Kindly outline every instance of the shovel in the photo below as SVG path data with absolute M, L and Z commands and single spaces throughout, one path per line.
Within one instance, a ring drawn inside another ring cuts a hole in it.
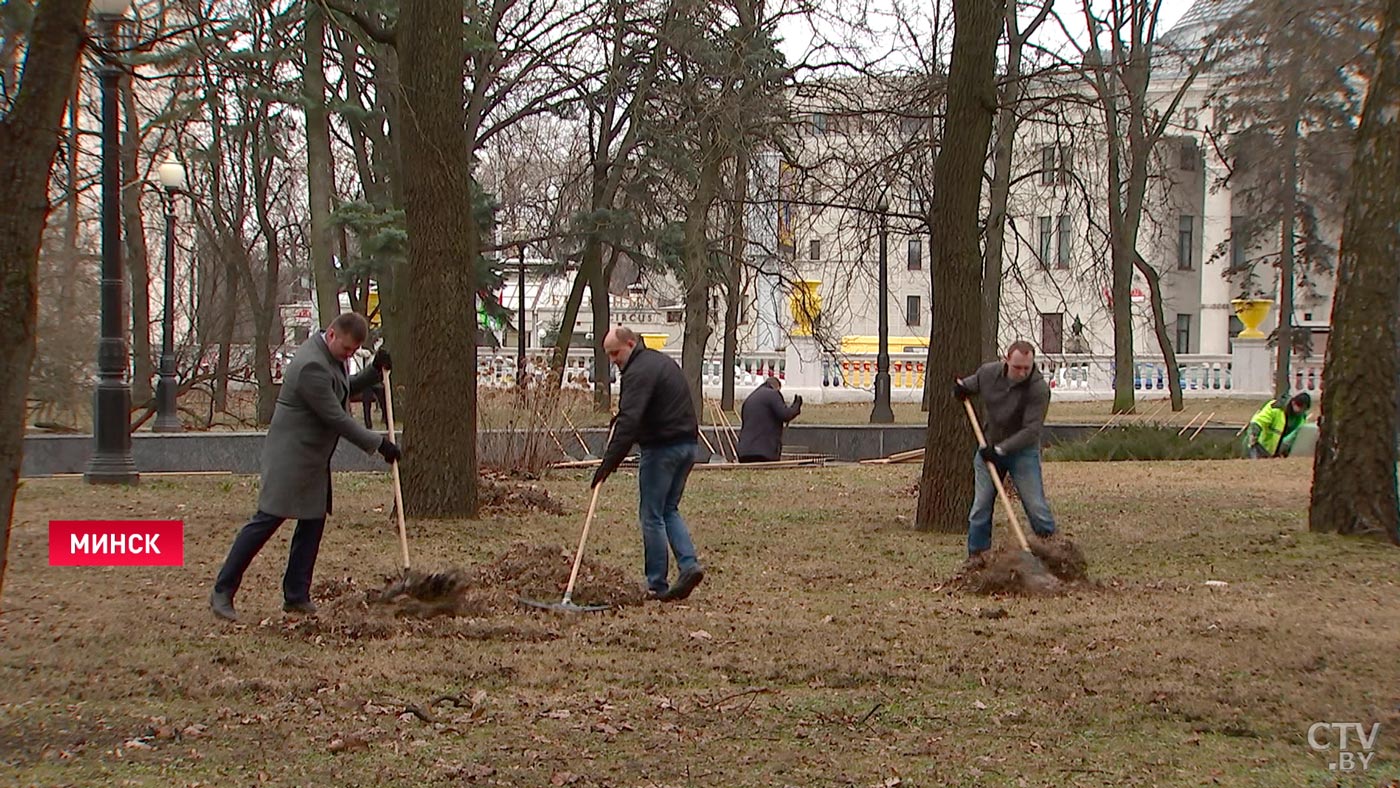
M 1040 558 L 1033 553 L 1009 499 L 1002 481 L 1000 471 L 992 461 L 986 460 L 987 469 L 995 486 L 999 498 L 1007 514 L 1018 542 L 1022 550 L 1019 561 L 1020 577 L 1029 590 L 1041 592 L 1053 590 L 1059 581 L 1048 569 Z M 965 398 L 963 402 L 969 420 L 980 447 L 986 447 L 987 444 L 971 402 Z

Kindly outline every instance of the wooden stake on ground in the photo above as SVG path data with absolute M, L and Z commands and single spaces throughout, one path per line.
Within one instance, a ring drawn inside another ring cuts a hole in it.
M 592 453 L 586 442 L 582 437 L 580 432 L 577 428 L 569 415 L 567 409 L 561 408 L 561 412 L 564 416 L 567 423 L 570 428 L 583 449 L 586 457 L 592 455 Z
M 1189 420 L 1185 426 L 1178 432 L 1178 436 L 1184 435 L 1186 431 L 1190 429 L 1196 421 L 1199 418 L 1204 415 L 1204 411 L 1201 411 Z
M 1201 432 L 1206 425 L 1214 416 L 1215 412 L 1211 412 L 1201 423 L 1192 434 L 1188 440 L 1190 441 L 1194 441 L 1195 437 Z

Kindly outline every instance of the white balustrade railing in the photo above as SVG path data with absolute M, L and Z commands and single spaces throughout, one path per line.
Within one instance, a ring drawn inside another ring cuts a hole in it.
M 1114 358 L 1110 355 L 1069 354 L 1041 354 L 1037 365 L 1053 391 L 1093 398 L 1113 392 Z M 1232 355 L 1183 354 L 1176 356 L 1184 395 L 1199 397 L 1268 393 L 1238 391 L 1232 376 Z M 873 391 L 877 367 L 877 354 L 834 354 L 821 354 L 820 362 L 820 386 L 825 390 Z M 735 389 L 744 393 L 770 376 L 788 377 L 789 355 L 779 352 L 741 352 L 735 362 Z M 494 351 L 483 348 L 478 351 L 478 385 L 486 387 L 514 387 L 516 379 L 516 355 L 508 350 Z M 927 359 L 924 353 L 890 353 L 891 390 L 908 396 L 923 389 Z M 1165 394 L 1168 390 L 1167 366 L 1161 356 L 1137 356 L 1134 360 L 1133 388 L 1138 392 Z M 574 348 L 566 356 L 563 387 L 586 391 L 592 383 L 593 349 Z M 1293 390 L 1318 393 L 1322 385 L 1322 359 L 1294 359 L 1292 363 Z M 722 360 L 716 353 L 703 361 L 702 380 L 706 389 L 718 389 L 722 384 Z M 527 354 L 527 373 L 541 380 L 550 355 L 534 350 Z M 680 362 L 679 348 L 668 348 L 663 351 Z M 609 366 L 609 374 L 615 383 L 616 371 Z

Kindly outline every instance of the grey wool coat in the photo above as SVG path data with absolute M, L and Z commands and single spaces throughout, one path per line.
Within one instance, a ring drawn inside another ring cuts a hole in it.
M 331 512 L 330 460 L 340 438 L 344 437 L 368 453 L 376 450 L 382 442 L 382 435 L 364 427 L 346 412 L 347 397 L 382 381 L 382 373 L 372 366 L 350 379 L 343 364 L 333 356 L 319 333 L 303 343 L 285 370 L 282 385 L 264 444 L 261 487 L 257 509 L 267 514 L 288 519 L 320 519 Z

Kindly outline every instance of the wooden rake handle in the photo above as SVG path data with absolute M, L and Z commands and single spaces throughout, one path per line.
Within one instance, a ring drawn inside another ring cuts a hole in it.
M 602 484 L 593 487 L 589 507 L 570 575 L 561 604 L 566 606 L 572 604 L 571 597 L 580 567 L 588 535 L 596 510 L 597 503 Z M 610 445 L 615 428 L 615 424 L 609 428 L 608 442 Z
M 1031 549 L 1003 485 L 1000 472 L 994 463 L 989 460 L 984 460 L 1001 502 L 1007 513 L 1018 541 L 1024 551 L 1031 553 Z M 971 402 L 963 398 L 962 402 L 977 440 L 979 447 L 986 447 L 987 444 Z
M 407 540 L 399 464 L 395 461 L 391 465 L 395 509 L 402 556 L 402 567 L 405 572 L 410 571 L 410 561 Z M 385 415 L 388 433 L 388 440 L 392 443 L 396 442 L 395 437 L 395 428 L 390 371 L 386 369 L 382 373 L 385 392 Z

